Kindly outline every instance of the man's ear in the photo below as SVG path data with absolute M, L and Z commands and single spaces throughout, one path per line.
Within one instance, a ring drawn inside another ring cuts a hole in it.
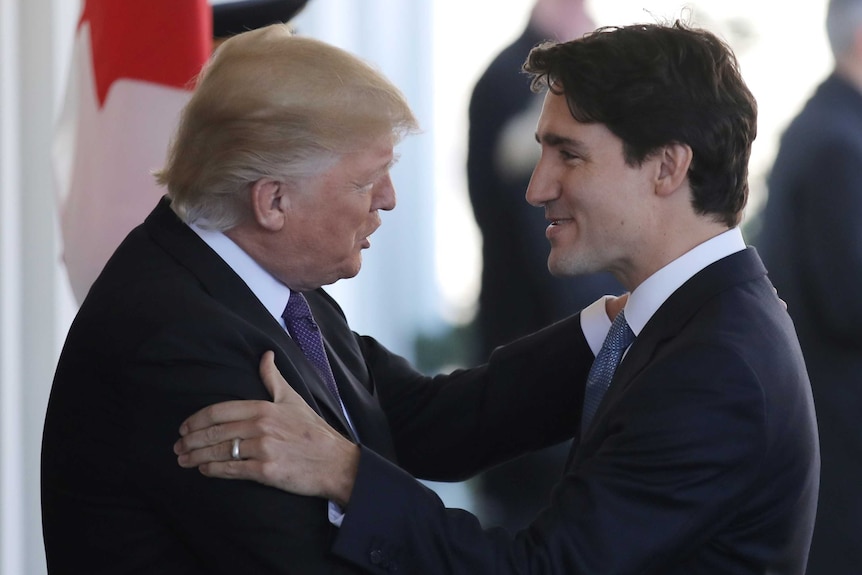
M 689 145 L 677 143 L 672 143 L 663 147 L 659 154 L 660 166 L 658 178 L 656 184 L 656 192 L 660 195 L 669 195 L 681 187 L 688 174 L 692 161 L 693 154 Z
M 261 178 L 251 185 L 250 196 L 253 214 L 258 225 L 270 231 L 279 231 L 284 225 L 286 218 L 286 211 L 288 206 L 287 187 L 283 182 L 269 178 Z

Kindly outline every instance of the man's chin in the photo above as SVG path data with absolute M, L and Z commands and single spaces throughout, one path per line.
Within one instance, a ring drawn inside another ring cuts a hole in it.
M 556 277 L 566 277 L 591 274 L 600 271 L 592 266 L 587 262 L 583 260 L 568 258 L 562 258 L 554 257 L 553 253 L 549 256 L 548 263 L 548 269 L 550 273 Z
M 341 268 L 335 273 L 327 277 L 325 281 L 321 282 L 320 286 L 332 285 L 341 280 L 350 279 L 358 275 L 361 268 L 361 261 L 354 265 L 346 265 Z
M 350 262 L 346 262 L 346 264 L 341 271 L 340 278 L 338 279 L 349 279 L 357 276 L 361 270 L 362 262 L 362 258 L 361 254 L 357 254 L 356 258 Z

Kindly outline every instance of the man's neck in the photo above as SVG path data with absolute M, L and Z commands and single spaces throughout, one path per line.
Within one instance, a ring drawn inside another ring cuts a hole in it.
M 699 216 L 693 222 L 689 221 L 691 225 L 686 229 L 684 221 L 680 221 L 672 228 L 674 232 L 664 237 L 661 243 L 650 250 L 651 256 L 648 260 L 644 260 L 642 266 L 633 274 L 629 277 L 617 277 L 628 291 L 634 291 L 640 284 L 659 270 L 678 259 L 698 246 L 725 232 L 729 229 L 725 224 L 714 222 L 705 222 L 703 217 Z

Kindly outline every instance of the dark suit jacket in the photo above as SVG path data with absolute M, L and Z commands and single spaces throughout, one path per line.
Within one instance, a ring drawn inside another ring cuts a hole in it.
M 292 495 L 256 483 L 205 478 L 198 471 L 179 468 L 172 450 L 181 421 L 205 405 L 232 399 L 269 399 L 257 373 L 262 352 L 274 349 L 278 367 L 297 392 L 335 428 L 349 435 L 342 413 L 303 354 L 242 281 L 163 201 L 118 249 L 91 290 L 72 325 L 57 368 L 45 422 L 42 456 L 43 531 L 50 573 L 303 573 L 354 573 L 358 568 L 329 553 L 335 529 L 328 523 L 326 500 Z M 439 476 L 465 476 L 502 458 L 538 446 L 549 445 L 574 434 L 574 423 L 561 416 L 579 402 L 566 384 L 571 377 L 584 377 L 584 358 L 574 360 L 555 334 L 580 331 L 576 319 L 556 326 L 545 342 L 517 357 L 502 350 L 489 365 L 430 380 L 372 339 L 352 334 L 338 305 L 321 290 L 306 294 L 324 336 L 336 380 L 364 447 L 389 460 L 398 457 L 411 472 L 423 474 L 421 463 L 447 452 L 456 456 L 438 469 Z M 531 414 L 550 413 L 557 421 L 534 431 L 510 423 L 511 412 L 490 413 L 479 409 L 493 391 L 517 399 L 525 373 L 536 373 L 543 396 L 518 407 Z M 506 446 L 490 450 L 470 436 L 487 441 L 502 438 Z M 422 414 L 448 412 L 452 418 L 441 422 Z
M 751 249 L 721 259 L 689 280 L 671 296 L 646 325 L 622 361 L 590 428 L 573 450 L 564 475 L 555 488 L 550 506 L 525 530 L 512 537 L 500 530 L 483 531 L 473 517 L 460 510 L 445 510 L 435 495 L 372 453 L 364 452 L 349 508 L 333 551 L 373 573 L 402 572 L 406 573 L 535 574 L 735 574 L 801 575 L 804 571 L 816 506 L 819 459 L 814 412 L 806 371 L 791 322 L 775 296 L 757 254 Z M 587 345 L 582 335 L 569 343 L 580 354 Z
M 862 297 L 862 214 L 862 92 L 840 77 L 833 75 L 825 80 L 785 132 L 769 180 L 769 193 L 757 245 L 780 296 L 788 302 L 788 310 L 796 326 L 810 376 L 817 410 L 822 452 L 822 488 L 809 565 L 809 575 L 847 575 L 862 572 L 862 429 L 858 423 L 862 407 Z

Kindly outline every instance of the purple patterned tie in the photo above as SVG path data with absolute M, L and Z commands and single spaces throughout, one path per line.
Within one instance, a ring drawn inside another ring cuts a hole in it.
M 341 399 L 335 381 L 323 344 L 323 340 L 318 326 L 314 320 L 305 297 L 299 292 L 292 291 L 282 316 L 288 332 L 323 379 L 327 387 L 341 406 Z
M 620 311 L 613 323 L 593 364 L 589 373 L 586 387 L 581 427 L 582 436 L 584 435 L 604 396 L 609 387 L 616 369 L 624 352 L 634 340 L 635 336 L 625 319 L 624 312 Z

